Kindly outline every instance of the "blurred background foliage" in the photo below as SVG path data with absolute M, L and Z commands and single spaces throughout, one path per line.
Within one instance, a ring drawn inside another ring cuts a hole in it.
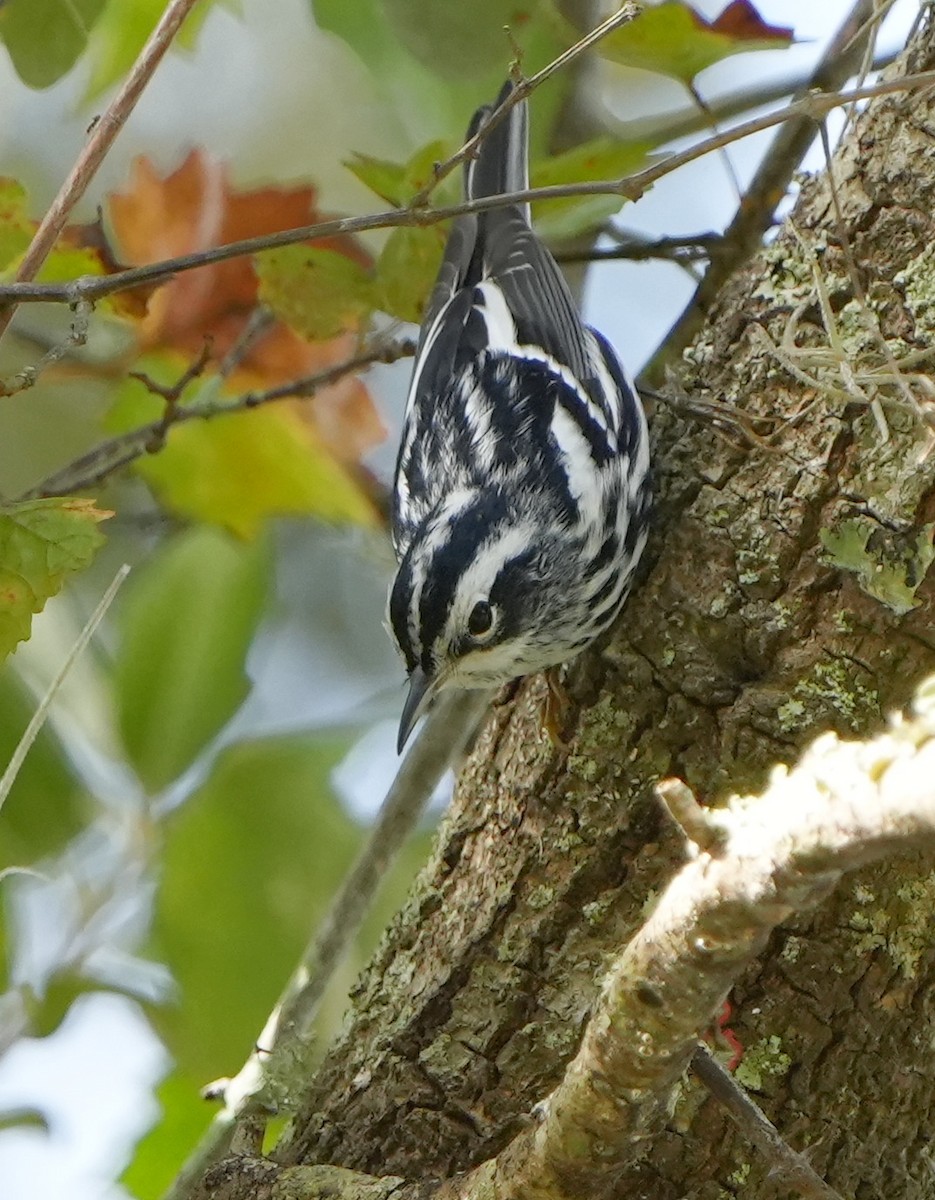
M 72 315 L 53 305 L 23 305 L 0 353 L 0 599 L 0 772 L 11 757 L 37 701 L 121 562 L 133 569 L 91 647 L 71 672 L 0 809 L 0 1158 L 36 1198 L 66 1179 L 73 1197 L 103 1193 L 129 1158 L 124 1186 L 144 1200 L 161 1194 L 211 1115 L 199 1088 L 238 1070 L 364 836 L 393 769 L 392 734 L 402 675 L 380 623 L 391 560 L 385 533 L 386 494 L 408 365 L 403 361 L 442 254 L 444 228 L 432 226 L 294 245 L 178 275 L 163 287 L 135 289 L 96 306 L 83 344 L 68 334 Z M 516 52 L 527 75 L 554 59 L 606 11 L 557 1 L 313 0 L 292 3 L 280 33 L 281 0 L 201 0 L 91 192 L 41 271 L 46 281 L 101 273 L 314 222 L 334 212 L 370 212 L 403 205 L 433 181 L 433 166 L 459 147 L 470 112 L 495 94 Z M 793 30 L 772 24 L 747 0 L 725 6 L 666 0 L 608 38 L 587 73 L 559 72 L 532 98 L 534 185 L 612 178 L 637 170 L 690 124 L 705 132 L 714 117 L 696 102 L 700 73 L 737 53 L 788 48 Z M 0 7 L 4 97 L 22 132 L 0 136 L 0 274 L 11 279 L 50 198 L 81 144 L 82 131 L 124 77 L 165 6 L 162 0 L 9 0 Z M 426 831 L 404 853 L 320 1013 L 322 1041 L 337 1028 L 346 991 L 428 850 Z M 100 1110 L 101 1167 L 36 1170 L 70 1091 L 73 1106 Z M 613 197 L 580 197 L 536 205 L 537 225 L 557 243 L 591 246 L 621 207 Z M 130 1045 L 150 1047 L 139 1097 L 159 1078 L 158 1113 L 137 1098 L 133 1114 L 105 1113 L 120 1020 L 132 1022 Z M 98 1072 L 61 1073 L 38 1098 L 28 1084 L 43 1039 L 64 1062 L 63 1034 L 94 1045 Z M 308 398 L 301 383 L 377 344 L 388 361 L 343 374 Z M 279 70 L 276 57 L 301 25 L 307 72 Z M 653 119 L 624 122 L 612 110 L 644 92 Z M 669 263 L 672 296 L 685 297 L 695 279 Z M 37 132 L 58 112 L 65 132 L 51 147 Z M 457 174 L 434 190 L 435 204 L 458 198 Z M 94 1012 L 117 1024 L 102 1047 Z M 685 221 L 698 230 L 708 210 L 697 201 Z M 35 365 L 64 347 L 62 357 L 32 380 Z M 607 274 L 616 320 L 620 276 Z M 661 76 L 674 82 L 661 103 L 654 91 Z

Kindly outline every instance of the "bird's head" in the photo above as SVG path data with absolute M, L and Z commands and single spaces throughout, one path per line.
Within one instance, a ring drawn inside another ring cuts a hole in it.
M 515 511 L 498 490 L 453 492 L 423 523 L 404 553 L 389 597 L 389 623 L 409 673 L 409 691 L 400 723 L 399 748 L 403 746 L 416 722 L 438 690 L 450 686 L 465 688 L 494 687 L 563 659 L 564 640 L 557 627 L 570 581 L 567 575 L 573 555 L 559 553 L 559 544 L 542 521 Z

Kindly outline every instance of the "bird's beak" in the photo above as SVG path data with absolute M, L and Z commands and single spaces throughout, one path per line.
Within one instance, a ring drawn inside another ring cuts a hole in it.
M 409 675 L 409 689 L 400 720 L 397 747 L 397 752 L 401 753 L 409 737 L 416 722 L 428 706 L 434 689 L 434 680 L 417 665 Z

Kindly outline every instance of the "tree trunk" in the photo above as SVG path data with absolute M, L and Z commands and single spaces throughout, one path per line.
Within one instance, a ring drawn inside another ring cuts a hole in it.
M 826 176 L 808 181 L 782 233 L 726 288 L 680 368 L 679 389 L 712 406 L 706 419 L 688 418 L 681 406 L 660 404 L 653 418 L 659 514 L 645 578 L 604 650 L 587 654 L 569 670 L 568 749 L 554 747 L 541 722 L 546 685 L 536 677 L 493 710 L 466 767 L 431 861 L 356 991 L 346 1031 L 327 1055 L 276 1158 L 283 1163 L 325 1163 L 416 1180 L 448 1177 L 496 1154 L 521 1129 L 534 1105 L 555 1086 L 576 1048 L 607 961 L 626 941 L 683 858 L 683 841 L 661 816 L 652 789 L 659 777 L 678 775 L 708 804 L 763 786 L 773 763 L 790 761 L 822 730 L 857 736 L 875 731 L 935 666 L 932 583 L 926 579 L 935 517 L 935 454 L 925 455 L 932 404 L 920 382 L 935 320 L 935 94 L 915 91 L 877 100 L 859 117 L 833 160 L 841 220 Z M 935 874 L 926 862 L 901 860 L 852 875 L 820 909 L 783 926 L 731 994 L 731 1026 L 745 1049 L 738 1073 L 789 1141 L 841 1192 L 857 1198 L 935 1196 L 932 1158 Z M 659 1200 L 766 1194 L 766 1168 L 697 1083 L 688 1081 L 664 1130 L 622 1171 L 612 1194 Z M 897 70 L 935 67 L 935 34 L 929 23 Z M 725 401 L 740 408 L 754 437 L 714 431 Z

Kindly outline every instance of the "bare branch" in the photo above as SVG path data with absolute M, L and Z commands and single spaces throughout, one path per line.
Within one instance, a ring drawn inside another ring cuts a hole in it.
M 698 1046 L 692 1056 L 691 1065 L 693 1071 L 746 1137 L 772 1164 L 771 1178 L 793 1189 L 809 1200 L 842 1200 L 841 1195 L 821 1179 L 806 1157 L 790 1147 L 760 1108 L 730 1074 L 704 1046 Z
M 665 362 L 670 361 L 692 340 L 712 303 L 730 277 L 757 249 L 798 166 L 818 132 L 814 112 L 791 115 L 778 132 L 744 196 L 703 279 L 692 298 L 642 372 L 642 377 L 648 382 L 658 382 Z M 831 94 L 842 86 L 858 67 L 880 18 L 875 12 L 875 0 L 857 0 L 832 40 L 810 79 L 808 88 Z
M 678 169 L 723 146 L 797 118 L 816 121 L 835 108 L 886 95 L 935 86 L 935 71 L 926 71 L 835 94 L 812 93 L 778 111 L 746 121 L 657 162 L 636 173 L 613 180 L 592 181 L 533 188 L 494 197 L 485 197 L 445 207 L 414 209 L 410 206 L 359 217 L 345 217 L 243 240 L 104 276 L 85 276 L 63 283 L 16 283 L 0 286 L 0 304 L 55 302 L 73 304 L 84 298 L 93 302 L 128 288 L 161 284 L 181 272 L 286 245 L 385 228 L 429 226 L 464 214 L 481 212 L 514 204 L 591 195 L 616 195 L 636 201 L 655 183 Z
M 16 279 L 21 282 L 31 281 L 47 257 L 64 227 L 69 215 L 95 175 L 146 86 L 196 0 L 170 0 L 163 15 L 144 46 L 125 81 L 105 111 L 96 122 L 85 146 L 39 226 L 18 269 Z M 8 325 L 17 306 L 15 300 L 5 311 L 0 308 L 0 338 Z
M 895 718 L 889 731 L 870 741 L 847 743 L 828 733 L 817 739 L 794 768 L 775 767 L 769 788 L 759 797 L 734 798 L 719 814 L 725 842 L 713 853 L 703 852 L 682 869 L 659 900 L 655 910 L 611 968 L 577 1054 L 557 1089 L 537 1109 L 537 1126 L 522 1133 L 502 1154 L 464 1177 L 444 1184 L 438 1195 L 446 1200 L 479 1200 L 490 1195 L 549 1196 L 552 1200 L 604 1194 L 611 1178 L 636 1157 L 664 1118 L 673 1091 L 696 1049 L 699 1032 L 707 1026 L 734 981 L 782 920 L 823 900 L 847 871 L 898 852 L 923 850 L 935 846 L 935 678 L 919 689 L 914 719 Z
M 640 5 L 628 2 L 566 51 L 529 78 L 520 77 L 516 80 L 514 89 L 501 106 L 494 111 L 481 129 L 457 151 L 442 163 L 436 164 L 430 182 L 412 198 L 408 207 L 415 209 L 424 207 L 437 185 L 460 165 L 475 155 L 480 145 L 507 117 L 512 108 L 523 101 L 539 86 L 558 71 L 569 65 L 615 30 L 636 18 L 641 12 Z
M 414 345 L 408 338 L 396 342 L 380 343 L 322 371 L 263 391 L 248 392 L 228 402 L 185 406 L 179 403 L 182 391 L 199 373 L 200 360 L 188 369 L 177 384 L 160 392 L 168 400 L 165 412 L 157 419 L 101 442 L 20 496 L 20 500 L 72 494 L 93 487 L 145 455 L 158 452 L 164 445 L 169 430 L 176 425 L 193 420 L 207 420 L 249 410 L 283 399 L 309 397 L 349 375 L 357 373 L 376 363 L 389 363 L 414 354 Z
M 635 231 L 622 232 L 607 228 L 606 234 L 615 240 L 615 245 L 608 247 L 590 246 L 584 249 L 558 250 L 554 256 L 559 263 L 574 263 L 621 260 L 635 261 L 664 260 L 682 265 L 709 260 L 721 242 L 721 234 L 706 233 L 693 236 L 649 238 Z
M 207 1167 L 227 1154 L 241 1130 L 253 1130 L 301 1089 L 312 1068 L 315 1049 L 311 1026 L 326 988 L 349 949 L 383 879 L 418 820 L 443 773 L 463 752 L 488 704 L 491 694 L 482 690 L 442 695 L 412 748 L 403 761 L 361 855 L 345 879 L 320 927 L 315 931 L 277 1007 L 270 1016 L 254 1052 L 234 1080 L 222 1081 L 212 1094 L 224 1095 L 225 1105 L 177 1179 L 165 1200 L 181 1200 L 194 1194 Z

